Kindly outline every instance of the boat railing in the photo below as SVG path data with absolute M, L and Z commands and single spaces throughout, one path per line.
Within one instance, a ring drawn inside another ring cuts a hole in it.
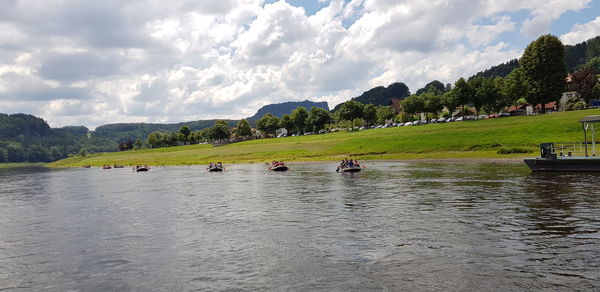
M 596 150 L 595 143 L 582 143 L 578 142 L 576 143 L 554 143 L 552 152 L 556 154 L 557 157 L 569 157 L 576 156 L 580 157 L 591 156 L 596 156 Z

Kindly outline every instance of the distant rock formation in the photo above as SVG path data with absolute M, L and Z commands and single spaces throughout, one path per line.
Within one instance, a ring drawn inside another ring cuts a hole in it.
M 289 114 L 295 109 L 300 106 L 305 107 L 309 112 L 312 107 L 322 108 L 329 111 L 329 108 L 327 102 L 314 102 L 306 100 L 301 102 L 287 102 L 276 104 L 271 104 L 261 107 L 254 116 L 248 118 L 248 121 L 253 122 L 261 118 L 264 114 L 269 113 L 275 116 L 280 117 L 284 114 Z

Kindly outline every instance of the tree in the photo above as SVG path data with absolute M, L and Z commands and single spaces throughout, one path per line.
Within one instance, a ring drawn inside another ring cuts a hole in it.
M 481 86 L 477 90 L 477 94 L 483 101 L 483 107 L 487 113 L 497 113 L 503 108 L 510 105 L 510 101 L 501 93 L 501 87 L 503 82 L 503 78 L 499 76 L 495 78 L 484 78 L 481 83 Z
M 429 91 L 420 96 L 423 101 L 423 108 L 424 112 L 429 113 L 431 113 L 437 116 L 437 115 L 443 108 L 442 100 L 442 96 L 441 94 L 436 92 L 437 91 Z
M 549 102 L 559 100 L 565 87 L 566 68 L 565 59 L 565 50 L 563 44 L 557 37 L 550 35 L 544 35 L 528 45 L 519 61 L 520 67 L 523 71 L 530 89 L 529 101 L 535 104 L 541 104 L 541 111 L 545 114 L 545 104 Z
M 452 89 L 453 94 L 456 99 L 456 102 L 463 107 L 463 113 L 465 109 L 465 105 L 470 101 L 471 97 L 475 94 L 475 90 L 472 88 L 470 84 L 466 82 L 464 78 L 460 77 L 455 83 L 454 89 Z
M 441 102 L 443 106 L 447 108 L 449 113 L 452 114 L 456 107 L 460 106 L 461 105 L 454 91 L 450 90 L 450 91 L 445 92 L 443 96 L 441 98 Z
M 308 114 L 307 120 L 307 124 L 311 128 L 313 132 L 317 133 L 325 127 L 325 124 L 329 123 L 331 121 L 331 117 L 328 111 L 322 108 L 314 107 L 313 106 Z
M 0 148 L 0 163 L 4 163 L 8 162 L 8 155 L 6 150 L 2 148 Z
M 191 131 L 189 127 L 187 126 L 182 126 L 178 132 L 182 134 L 182 142 L 186 145 L 189 139 L 189 135 L 191 134 Z
M 360 118 L 365 115 L 364 114 L 364 108 L 363 104 L 356 101 L 350 100 L 351 101 L 344 102 L 339 109 L 339 115 L 340 119 L 349 121 L 353 121 L 355 119 Z M 354 127 L 353 123 L 351 127 Z
M 584 66 L 584 67 L 592 69 L 596 71 L 596 72 L 600 72 L 600 56 L 598 56 L 591 58 Z
M 279 119 L 271 114 L 267 113 L 256 122 L 257 126 L 257 129 L 263 132 L 266 136 L 270 135 L 274 136 L 277 129 L 279 129 Z
M 163 138 L 163 141 L 164 145 L 168 147 L 177 146 L 179 141 L 180 141 L 184 138 L 182 138 L 182 134 L 178 132 L 174 132 L 170 133 L 165 133 L 162 138 Z
M 154 131 L 156 132 L 153 132 L 148 135 L 147 142 L 150 146 L 152 148 L 159 148 L 164 146 L 163 133 L 158 131 Z
M 30 162 L 47 162 L 51 161 L 50 152 L 45 148 L 38 145 L 31 145 L 28 150 L 27 153 L 27 161 Z
M 571 82 L 568 86 L 570 90 L 578 92 L 579 97 L 583 99 L 588 105 L 594 97 L 594 88 L 598 82 L 598 78 L 596 75 L 594 70 L 587 68 L 582 68 L 575 72 L 571 76 Z
M 23 148 L 19 145 L 10 144 L 6 149 L 7 153 L 7 161 L 10 162 L 21 162 L 25 161 L 25 154 Z
M 394 109 L 389 106 L 378 106 L 376 109 L 376 115 L 377 123 L 382 124 L 386 123 L 387 120 L 390 120 L 394 118 L 395 114 Z
M 301 134 L 303 134 L 305 130 L 308 116 L 308 113 L 305 107 L 298 107 L 292 111 L 291 116 L 291 120 L 293 121 L 296 131 L 296 133 Z
M 252 135 L 252 131 L 251 127 L 249 123 L 246 119 L 243 119 L 239 121 L 236 128 L 237 128 L 237 134 L 238 136 L 246 138 Z
M 280 128 L 284 128 L 286 129 L 288 133 L 292 133 L 294 130 L 294 123 L 289 114 L 283 114 L 279 122 L 279 126 Z
M 50 151 L 52 160 L 58 160 L 66 157 L 62 152 L 59 147 L 54 146 L 50 148 Z
M 527 99 L 527 96 L 529 92 L 528 85 L 526 78 L 522 69 L 517 68 L 509 73 L 502 83 L 501 92 L 508 102 L 508 105 L 515 105 L 517 101 L 521 98 Z
M 231 134 L 230 131 L 228 124 L 223 120 L 218 120 L 214 122 L 216 123 L 211 127 L 211 133 L 212 137 L 214 140 L 221 141 L 229 138 Z
M 598 83 L 593 89 L 592 94 L 593 92 L 593 98 L 596 99 L 600 99 L 600 83 Z
M 198 144 L 201 140 L 201 136 L 199 134 L 200 131 L 194 131 L 188 136 L 189 140 L 189 143 L 192 144 Z
M 377 111 L 376 107 L 372 104 L 367 104 L 369 105 L 364 106 L 363 113 L 363 118 L 367 125 L 371 125 L 375 123 L 377 120 Z
M 213 138 L 212 132 L 212 128 L 210 127 L 209 127 L 196 132 L 197 138 L 200 141 L 211 142 Z
M 401 103 L 402 107 L 404 111 L 412 116 L 413 115 L 420 112 L 424 112 L 424 99 L 419 96 L 415 95 L 411 95 L 403 100 Z
M 483 77 L 478 77 L 467 80 L 467 82 L 473 90 L 473 93 L 468 100 L 470 104 L 472 104 L 475 108 L 477 116 L 486 101 L 486 94 L 485 89 L 482 88 L 484 81 L 489 79 Z
M 141 149 L 143 145 L 142 144 L 141 140 L 138 138 L 137 137 L 134 145 L 134 149 L 137 150 Z

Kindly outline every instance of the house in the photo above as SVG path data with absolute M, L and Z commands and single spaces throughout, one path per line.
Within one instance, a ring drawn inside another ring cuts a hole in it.
M 401 111 L 401 100 L 396 98 L 392 98 L 390 101 L 389 106 L 393 108 L 395 113 L 395 114 L 399 114 Z
M 559 103 L 555 101 L 554 102 L 550 102 L 545 104 L 545 112 L 548 113 L 559 111 Z M 536 113 L 537 112 L 541 112 L 541 104 L 537 104 L 535 108 Z
M 513 116 L 526 115 L 530 112 L 527 107 L 531 108 L 531 105 L 529 104 L 521 104 L 523 105 L 512 106 L 508 109 L 508 113 Z M 532 113 L 532 108 L 531 111 Z
M 456 118 L 465 116 L 473 116 L 477 114 L 475 110 L 471 108 L 465 108 L 465 111 L 467 112 L 463 112 L 463 109 L 460 105 L 458 108 L 457 106 L 453 112 L 452 111 L 451 117 Z
M 566 110 L 568 100 L 572 98 L 577 98 L 579 97 L 576 91 L 569 91 L 567 92 L 563 92 L 561 97 L 559 101 L 559 109 L 562 111 Z

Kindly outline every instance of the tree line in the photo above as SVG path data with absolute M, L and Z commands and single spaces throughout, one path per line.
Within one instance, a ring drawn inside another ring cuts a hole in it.
M 584 108 L 590 104 L 592 99 L 600 99 L 600 88 L 598 70 L 596 66 L 596 60 L 600 61 L 600 57 L 594 57 L 578 70 L 568 76 L 565 60 L 565 48 L 562 43 L 557 37 L 550 35 L 544 35 L 528 45 L 515 68 L 506 76 L 485 77 L 480 74 L 468 79 L 460 78 L 455 82 L 453 87 L 446 86 L 443 90 L 440 86 L 434 86 L 405 98 L 401 103 L 403 111 L 402 121 L 418 113 L 424 113 L 428 116 L 437 116 L 444 108 L 451 112 L 457 107 L 461 107 L 465 112 L 467 106 L 474 108 L 476 116 L 482 112 L 490 114 L 499 113 L 510 106 L 523 103 L 540 104 L 540 110 L 543 114 L 546 109 L 545 104 L 555 101 L 559 101 L 564 91 L 570 90 L 578 92 L 580 108 Z M 512 66 L 518 62 L 510 62 Z M 567 75 L 570 79 L 567 85 Z

